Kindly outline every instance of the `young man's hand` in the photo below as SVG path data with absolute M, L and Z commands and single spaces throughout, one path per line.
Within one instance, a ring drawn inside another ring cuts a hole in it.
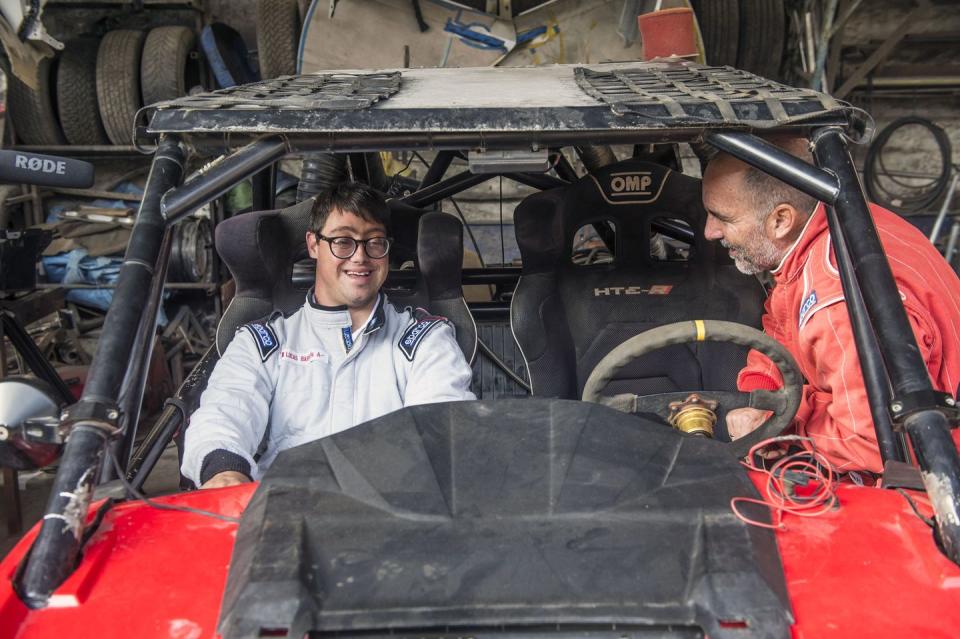
M 235 471 L 225 471 L 215 475 L 199 488 L 204 489 L 219 488 L 237 485 L 252 481 L 245 474 Z

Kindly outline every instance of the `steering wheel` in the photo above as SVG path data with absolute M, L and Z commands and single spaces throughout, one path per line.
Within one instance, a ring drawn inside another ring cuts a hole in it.
M 745 456 L 755 444 L 781 433 L 790 425 L 799 407 L 802 394 L 803 378 L 794 359 L 782 345 L 760 331 L 738 323 L 713 320 L 693 320 L 669 324 L 646 331 L 627 340 L 608 353 L 596 366 L 587 380 L 583 393 L 583 401 L 598 403 L 629 413 L 655 413 L 666 420 L 670 420 L 671 403 L 683 402 L 693 393 L 709 400 L 714 400 L 727 410 L 749 406 L 774 413 L 752 432 L 728 444 L 732 452 L 739 457 Z M 637 358 L 667 346 L 702 341 L 728 342 L 752 348 L 766 355 L 777 366 L 784 383 L 783 388 L 777 391 L 755 390 L 751 392 L 709 391 L 680 391 L 643 396 L 628 393 L 605 397 L 600 393 L 620 370 Z

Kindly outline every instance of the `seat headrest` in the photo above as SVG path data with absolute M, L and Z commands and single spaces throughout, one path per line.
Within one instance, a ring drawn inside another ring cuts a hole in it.
M 462 297 L 461 279 L 461 269 L 463 261 L 463 227 L 459 219 L 449 214 L 438 212 L 432 212 L 422 215 L 419 224 L 418 242 L 419 269 L 426 284 L 429 299 L 434 300 L 454 299 Z
M 387 201 L 390 211 L 390 234 L 392 238 L 392 245 L 390 255 L 391 265 L 399 266 L 408 261 L 417 261 L 417 241 L 419 221 L 425 210 L 408 205 L 397 199 L 392 199 Z
M 277 309 L 287 314 L 301 305 L 305 297 L 305 292 L 292 286 L 293 263 L 308 257 L 305 236 L 309 226 L 314 197 L 283 209 L 256 211 L 235 216 L 220 223 L 215 230 L 216 249 L 233 276 L 236 284 L 236 296 L 224 313 L 217 331 L 217 343 L 221 354 L 238 328 L 248 322 L 263 318 Z M 404 261 L 416 259 L 418 244 L 418 222 L 424 211 L 395 200 L 390 200 L 390 235 L 395 239 L 391 254 L 391 263 L 398 266 Z M 431 251 L 449 251 L 448 240 L 427 240 Z M 427 260 L 447 274 L 447 258 L 438 255 Z M 437 229 L 430 228 L 425 235 L 432 237 L 442 229 L 449 229 L 449 222 L 435 220 Z M 445 277 L 437 275 L 439 290 L 446 290 L 448 284 Z M 459 297 L 459 262 L 456 263 L 457 293 Z M 462 254 L 462 240 L 458 243 Z
M 618 245 L 615 250 L 617 263 L 650 261 L 651 222 L 658 218 L 680 219 L 687 223 L 695 233 L 693 260 L 714 252 L 703 236 L 706 213 L 701 202 L 701 180 L 671 170 L 661 165 L 634 159 L 628 159 L 604 167 L 568 185 L 530 196 L 519 205 L 515 213 L 515 225 L 517 240 L 523 254 L 525 271 L 551 269 L 571 256 L 575 233 L 584 226 L 595 222 L 610 221 L 615 225 Z
M 217 349 L 222 354 L 240 326 L 264 317 L 275 310 L 290 311 L 304 301 L 303 293 L 294 289 L 292 283 L 293 263 L 306 255 L 305 235 L 308 229 L 313 198 L 280 210 L 256 211 L 235 216 L 220 223 L 215 230 L 215 244 L 217 251 L 233 276 L 236 287 L 235 297 L 225 310 L 217 329 Z
M 243 214 L 227 219 L 218 225 L 215 232 L 215 243 L 218 252 L 234 277 L 237 287 L 237 293 L 262 295 L 268 299 L 273 296 L 274 289 L 284 281 L 289 283 L 294 261 L 306 254 L 305 235 L 309 227 L 310 213 L 313 202 L 312 198 L 283 209 L 258 211 Z

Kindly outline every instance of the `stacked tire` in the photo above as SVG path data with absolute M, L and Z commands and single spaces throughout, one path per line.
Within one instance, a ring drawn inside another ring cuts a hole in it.
M 299 0 L 257 0 L 255 8 L 258 56 L 261 78 L 266 79 L 295 74 L 297 70 L 297 59 L 300 34 L 304 17 Z
M 51 82 L 56 69 L 56 60 L 52 58 L 43 58 L 37 67 L 36 88 L 32 87 L 12 74 L 8 75 L 7 100 L 7 112 L 14 122 L 15 129 L 22 143 L 32 145 L 59 145 L 65 142 L 64 134 L 58 122 L 56 96 Z
M 191 28 L 179 26 L 163 26 L 148 31 L 132 30 L 111 30 L 103 38 L 83 37 L 69 41 L 58 58 L 45 58 L 38 67 L 37 89 L 32 88 L 11 75 L 9 85 L 9 110 L 19 142 L 30 145 L 132 145 L 135 115 L 142 106 L 184 95 L 201 78 L 194 54 L 195 38 Z
M 707 63 L 719 66 L 734 66 L 766 78 L 779 79 L 787 35 L 787 24 L 784 0 L 690 0 L 702 32 Z
M 108 137 L 113 144 L 128 145 L 132 143 L 132 133 L 135 116 L 142 104 L 140 81 L 140 64 L 145 33 L 137 30 L 118 30 L 107 33 L 100 44 L 97 57 L 96 88 L 100 116 Z
M 99 40 L 92 38 L 81 38 L 67 43 L 61 55 L 56 83 L 58 102 L 59 120 L 68 143 L 80 145 L 102 145 L 110 143 L 99 112 L 96 80 Z
M 738 67 L 766 78 L 779 79 L 786 37 L 786 16 L 783 0 L 743 0 L 740 4 L 740 21 L 738 51 Z

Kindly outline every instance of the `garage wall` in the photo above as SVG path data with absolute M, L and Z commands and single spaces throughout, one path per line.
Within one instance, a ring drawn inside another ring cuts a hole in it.
M 956 74 L 960 69 L 960 8 L 953 0 L 945 2 L 935 2 L 929 14 L 909 27 L 909 34 L 877 71 L 879 75 L 884 73 L 884 67 L 915 64 L 938 68 L 937 72 Z M 949 89 L 940 89 L 933 93 L 926 89 L 904 89 L 895 94 L 879 90 L 873 92 L 863 89 L 856 90 L 848 99 L 870 112 L 876 120 L 878 131 L 897 118 L 914 115 L 932 120 L 946 130 L 953 146 L 952 159 L 955 164 L 960 161 L 960 86 Z M 916 3 L 910 0 L 863 1 L 847 25 L 843 37 L 843 47 L 848 51 L 843 68 L 843 75 L 851 74 L 859 58 L 876 48 L 889 35 L 899 29 Z M 925 140 L 914 142 L 905 139 L 903 144 L 893 144 L 888 149 L 904 154 L 902 159 L 915 165 L 918 171 L 937 172 L 936 158 L 925 150 L 931 145 Z M 917 40 L 930 37 L 942 33 L 943 41 L 926 44 Z M 857 157 L 862 158 L 866 151 L 862 148 L 857 150 Z M 855 48 L 861 48 L 864 53 L 857 57 Z

